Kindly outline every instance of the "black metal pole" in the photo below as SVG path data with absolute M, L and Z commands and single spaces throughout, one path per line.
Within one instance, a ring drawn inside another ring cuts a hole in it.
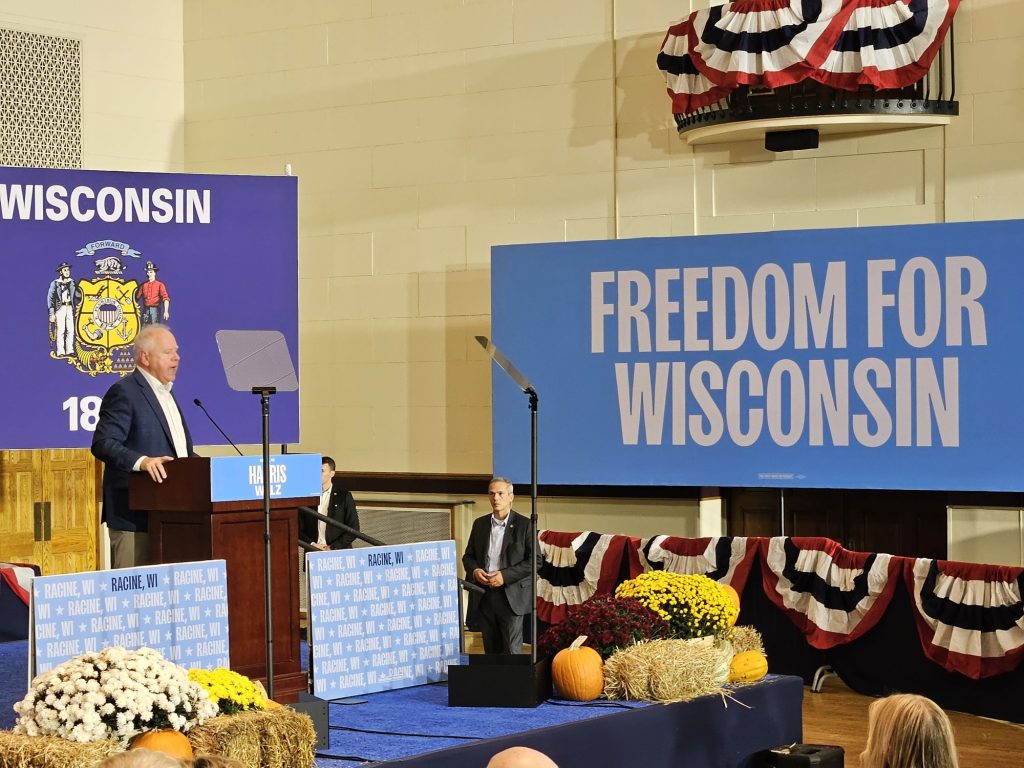
M 538 399 L 536 391 L 531 387 L 527 392 L 529 399 L 529 405 L 531 412 L 531 515 L 530 519 L 532 544 L 531 569 L 531 663 L 536 666 L 537 660 L 537 561 L 539 552 L 537 503 L 538 491 Z
M 274 699 L 273 648 L 273 617 L 272 604 L 271 541 L 270 474 L 269 431 L 270 395 L 276 393 L 276 387 L 252 387 L 252 393 L 261 395 L 263 467 L 262 471 L 263 491 L 265 584 L 264 582 L 266 659 L 267 693 L 270 699 Z

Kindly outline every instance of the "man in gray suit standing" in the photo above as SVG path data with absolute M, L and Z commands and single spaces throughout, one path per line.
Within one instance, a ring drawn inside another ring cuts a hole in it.
M 531 557 L 536 556 L 529 518 L 520 515 L 511 509 L 514 494 L 512 482 L 502 477 L 495 477 L 489 483 L 488 492 L 492 513 L 478 518 L 474 521 L 462 562 L 468 579 L 484 588 L 484 593 L 470 592 L 471 607 L 476 609 L 479 615 L 485 652 L 491 654 L 522 654 L 523 636 L 523 615 L 530 612 L 532 595 L 531 580 L 532 572 Z

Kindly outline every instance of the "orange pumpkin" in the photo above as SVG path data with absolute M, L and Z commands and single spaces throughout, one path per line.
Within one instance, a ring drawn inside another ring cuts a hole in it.
M 552 662 L 552 679 L 557 689 L 565 699 L 577 701 L 590 701 L 600 696 L 603 690 L 603 662 L 599 653 L 592 648 L 583 646 L 588 636 L 579 636 L 568 648 L 563 649 L 556 654 Z
M 737 611 L 736 615 L 730 623 L 730 626 L 734 626 L 738 618 L 740 607 L 740 600 L 737 590 L 730 585 L 726 584 L 718 584 L 726 593 L 736 607 Z
M 189 760 L 193 759 L 193 752 L 191 744 L 186 736 L 177 730 L 155 730 L 142 733 L 131 742 L 130 749 L 146 749 L 165 753 L 173 757 Z
M 729 676 L 729 682 L 751 682 L 762 679 L 768 671 L 767 660 L 763 653 L 753 650 L 738 653 L 733 659 L 730 665 Z

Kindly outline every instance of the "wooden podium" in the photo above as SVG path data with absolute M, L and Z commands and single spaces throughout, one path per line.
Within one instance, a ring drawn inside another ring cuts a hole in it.
M 229 621 L 229 645 L 232 670 L 251 678 L 266 680 L 266 645 L 264 597 L 264 518 L 262 497 L 235 501 L 211 502 L 211 471 L 209 458 L 179 458 L 165 465 L 167 477 L 163 483 L 154 483 L 146 473 L 132 473 L 128 492 L 131 508 L 148 511 L 151 557 L 155 564 L 222 559 L 226 561 Z M 317 505 L 319 500 L 314 497 L 271 499 L 271 550 L 274 698 L 283 703 L 293 703 L 307 688 L 307 674 L 301 670 L 299 600 L 297 507 Z

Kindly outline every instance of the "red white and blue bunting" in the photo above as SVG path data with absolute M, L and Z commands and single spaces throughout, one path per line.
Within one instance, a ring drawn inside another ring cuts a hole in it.
M 852 641 L 876 625 L 890 602 L 899 577 L 899 565 L 892 556 L 885 554 L 850 552 L 830 539 L 774 537 L 767 541 L 766 566 L 763 576 L 766 595 L 787 614 L 814 648 L 825 649 Z
M 658 56 L 658 65 L 665 78 L 675 114 L 686 114 L 718 101 L 740 85 L 780 87 L 811 79 L 841 90 L 855 90 L 864 84 L 877 89 L 897 89 L 917 83 L 927 72 L 946 35 L 960 0 L 745 0 L 696 11 L 669 29 Z
M 646 570 L 662 570 L 683 574 L 702 574 L 719 582 L 732 586 L 738 593 L 742 593 L 757 550 L 756 546 L 748 546 L 748 539 L 744 537 L 715 537 L 691 539 L 659 535 L 640 541 L 640 560 Z
M 613 592 L 618 583 L 639 574 L 642 569 L 638 561 L 636 540 L 626 536 L 602 534 L 591 532 L 565 533 L 546 531 L 539 532 L 540 548 L 543 560 L 538 573 L 537 594 L 537 609 L 540 620 L 550 623 L 557 623 L 563 620 L 570 606 L 579 605 L 594 594 L 608 594 Z
M 851 552 L 829 538 L 756 538 L 728 537 L 688 538 L 661 536 L 639 539 L 617 534 L 540 532 L 542 559 L 538 583 L 538 613 L 541 620 L 550 624 L 563 620 L 569 607 L 580 604 L 595 594 L 611 594 L 619 583 L 649 569 L 707 575 L 741 592 L 754 563 L 760 561 L 764 593 L 802 632 L 810 646 L 823 650 L 849 643 L 875 627 L 902 581 L 910 596 L 924 656 L 946 669 L 977 680 L 1017 669 L 1024 656 L 1024 569 L 898 557 L 880 553 Z
M 907 587 L 913 598 L 914 612 L 925 655 L 947 669 L 978 679 L 1004 673 L 1015 668 L 1024 654 L 1024 570 L 1014 568 L 922 559 L 906 561 L 905 572 Z
M 2 562 L 0 566 L 0 576 L 14 595 L 27 606 L 30 598 L 29 591 L 32 578 L 39 573 L 38 567 L 25 564 Z

